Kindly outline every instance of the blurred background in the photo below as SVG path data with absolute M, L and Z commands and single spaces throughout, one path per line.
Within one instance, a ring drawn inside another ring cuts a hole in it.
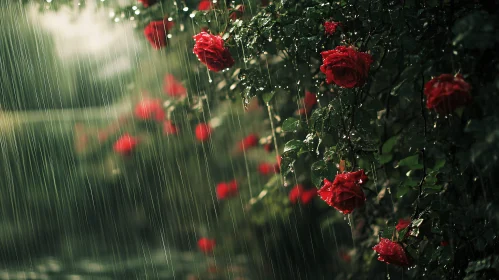
M 255 213 L 270 213 L 271 221 L 257 214 L 250 218 L 246 212 L 255 202 L 250 200 L 271 184 L 280 184 L 279 176 L 270 172 L 257 172 L 257 166 L 265 161 L 273 167 L 277 155 L 260 147 L 270 144 L 271 127 L 265 110 L 252 103 L 244 110 L 242 100 L 221 98 L 216 89 L 225 85 L 216 84 L 192 53 L 192 35 L 199 31 L 192 25 L 178 24 L 166 51 L 153 49 L 132 20 L 121 21 L 122 16 L 114 14 L 117 7 L 135 5 L 142 9 L 135 1 L 116 1 L 109 3 L 87 1 L 82 8 L 77 0 L 61 6 L 48 1 L 3 1 L 0 5 L 0 177 L 0 279 L 265 279 L 265 275 L 294 274 L 288 267 L 297 260 L 309 269 L 316 264 L 304 262 L 314 254 L 300 244 L 319 240 L 317 235 L 332 234 L 311 229 L 318 226 L 308 221 L 309 209 L 290 209 L 287 194 L 279 192 L 271 203 L 254 206 Z M 145 100 L 159 101 L 168 121 L 141 118 L 137 108 Z M 240 192 L 238 197 L 222 202 L 218 200 L 215 185 L 233 180 L 237 180 Z M 129 155 L 117 152 L 115 145 L 124 134 L 132 135 L 138 144 Z M 254 132 L 259 132 L 259 148 L 244 153 L 239 147 L 241 139 Z M 210 141 L 200 143 L 194 135 L 195 125 L 208 122 L 213 129 Z M 172 75 L 188 95 L 180 98 L 168 96 L 168 75 Z M 197 241 L 204 237 L 217 240 L 215 254 L 206 255 L 198 249 Z M 280 244 L 290 232 L 298 239 L 296 243 Z M 349 240 L 350 229 L 346 224 L 337 234 Z M 167 121 L 175 124 L 175 134 L 167 129 Z M 305 226 L 289 224 L 290 214 L 297 223 Z M 281 263 L 271 263 L 270 259 L 280 259 Z M 196 7 L 197 0 L 186 4 Z

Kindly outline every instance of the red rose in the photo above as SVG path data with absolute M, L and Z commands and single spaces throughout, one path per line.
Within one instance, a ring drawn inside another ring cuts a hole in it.
M 245 10 L 245 6 L 243 5 L 237 5 L 235 9 L 232 12 L 231 10 L 230 16 L 229 16 L 231 20 L 235 21 L 236 19 L 241 18 Z
M 335 208 L 345 214 L 350 214 L 354 209 L 364 205 L 366 198 L 364 193 L 361 188 L 361 185 L 367 181 L 368 177 L 365 175 L 363 169 L 355 172 L 350 172 L 336 175 L 334 181 L 332 182 L 324 178 L 324 185 L 318 192 L 319 196 L 329 205 Z
M 338 26 L 342 27 L 342 24 L 340 22 L 328 21 L 323 24 L 324 26 L 326 35 L 333 35 L 335 33 Z
M 157 2 L 155 1 L 157 0 L 138 0 L 139 3 L 142 3 L 143 7 L 147 8 L 149 6 Z
M 165 118 L 165 114 L 162 107 L 161 102 L 159 99 L 151 99 L 145 98 L 142 100 L 136 105 L 135 110 L 135 116 L 138 118 L 142 120 L 146 120 L 153 119 L 157 121 L 161 121 Z
M 313 198 L 317 195 L 317 189 L 313 188 L 308 190 L 304 189 L 302 185 L 297 185 L 290 191 L 289 196 L 290 201 L 292 204 L 296 204 L 299 200 L 303 205 L 310 203 Z
M 198 240 L 198 247 L 202 252 L 207 254 L 212 252 L 216 244 L 215 239 L 201 238 Z
M 261 0 L 261 6 L 264 7 L 268 6 L 270 1 L 268 0 Z
M 394 242 L 390 240 L 385 238 L 381 238 L 381 242 L 372 248 L 379 254 L 378 260 L 386 263 L 401 266 L 409 266 L 410 262 L 406 253 L 404 249 L 400 243 Z
M 323 60 L 323 65 L 321 65 L 320 69 L 326 76 L 326 82 L 329 84 L 334 83 L 341 87 L 348 88 L 360 87 L 360 86 L 364 85 L 367 79 L 370 66 L 373 61 L 371 55 L 357 51 L 351 47 L 339 46 L 332 50 L 324 51 L 321 53 Z
M 213 5 L 212 1 L 206 0 L 202 0 L 198 5 L 198 6 L 197 10 L 202 11 L 206 11 L 211 9 Z
M 163 124 L 163 133 L 166 135 L 173 135 L 178 134 L 178 130 L 176 124 L 175 126 L 171 120 L 165 120 Z
M 406 228 L 411 224 L 411 220 L 409 219 L 399 219 L 398 224 L 396 226 L 396 230 L 399 231 L 400 231 Z
M 205 32 L 201 32 L 193 37 L 196 42 L 193 51 L 201 62 L 207 66 L 209 70 L 216 72 L 232 67 L 235 63 L 228 49 L 224 47 L 224 43 L 223 39 L 219 36 L 209 34 Z
M 259 139 L 258 135 L 254 134 L 250 134 L 242 140 L 239 144 L 239 150 L 242 151 L 247 150 L 258 145 Z
M 172 97 L 182 97 L 186 96 L 187 92 L 186 88 L 184 87 L 182 83 L 177 80 L 176 79 L 172 74 L 166 74 L 164 78 L 163 89 L 165 93 Z
M 217 184 L 216 190 L 217 196 L 218 199 L 221 200 L 235 196 L 238 194 L 238 187 L 237 182 L 238 181 L 234 180 L 229 182 L 224 182 Z
M 444 240 L 445 241 L 441 241 L 440 246 L 444 247 L 449 245 L 449 242 Z
M 470 103 L 472 98 L 470 94 L 471 86 L 465 81 L 461 75 L 452 76 L 451 74 L 443 74 L 425 83 L 424 92 L 427 99 L 427 109 L 433 109 L 440 114 L 448 114 L 455 110 L 456 108 L 464 106 Z
M 114 145 L 113 148 L 114 151 L 122 155 L 126 156 L 130 154 L 138 143 L 138 140 L 134 137 L 130 136 L 127 132 L 117 140 Z
M 258 167 L 258 170 L 260 174 L 265 176 L 270 174 L 272 173 L 276 173 L 280 172 L 276 170 L 276 166 L 275 164 L 265 163 L 260 163 Z
M 299 109 L 298 112 L 299 115 L 307 115 L 311 112 L 313 108 L 318 102 L 317 103 L 317 98 L 315 94 L 308 91 L 307 92 L 306 90 L 304 100 L 303 98 L 304 107 Z
M 212 131 L 211 127 L 207 124 L 205 123 L 201 123 L 196 126 L 195 131 L 196 138 L 200 141 L 203 142 L 209 139 L 210 136 Z
M 146 26 L 144 30 L 144 34 L 154 49 L 160 49 L 167 45 L 167 34 L 169 30 L 173 27 L 174 23 L 170 21 L 164 20 L 156 21 L 151 22 Z

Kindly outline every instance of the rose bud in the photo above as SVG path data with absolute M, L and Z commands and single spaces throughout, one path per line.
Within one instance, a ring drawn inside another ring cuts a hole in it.
M 174 23 L 166 20 L 155 21 L 151 22 L 146 26 L 144 30 L 144 34 L 147 39 L 151 45 L 155 49 L 160 49 L 167 45 L 167 34 L 169 30 L 173 27 Z
M 165 114 L 162 107 L 161 102 L 159 99 L 153 99 L 145 98 L 139 102 L 136 106 L 135 109 L 135 113 L 134 111 L 136 117 L 142 120 L 148 120 L 153 119 L 157 121 L 161 121 L 165 118 Z
M 163 89 L 165 93 L 172 97 L 178 98 L 187 96 L 187 91 L 183 84 L 177 80 L 176 79 L 172 74 L 166 74 L 164 78 Z
M 341 87 L 348 88 L 360 87 L 360 86 L 364 85 L 367 79 L 370 66 L 373 61 L 371 55 L 356 51 L 353 47 L 339 46 L 334 49 L 322 52 L 323 63 L 319 69 L 326 75 L 326 82 L 329 84 L 333 83 Z
M 224 182 L 217 184 L 216 190 L 217 196 L 218 199 L 221 200 L 229 198 L 237 195 L 238 193 L 238 187 L 237 182 L 238 181 L 234 180 L 230 182 Z
M 266 145 L 265 143 L 263 147 L 265 151 L 269 153 L 274 149 L 274 145 L 271 143 L 267 143 Z
M 204 123 L 201 123 L 197 125 L 195 129 L 195 135 L 198 141 L 204 142 L 204 141 L 208 140 L 211 134 L 212 130 L 210 126 L 208 124 Z
M 258 166 L 258 171 L 261 175 L 266 176 L 272 173 L 276 173 L 279 171 L 276 172 L 276 167 L 274 164 L 266 163 L 260 163 Z
M 117 140 L 114 145 L 113 148 L 114 151 L 124 156 L 130 155 L 133 150 L 138 143 L 138 141 L 136 138 L 131 136 L 127 133 L 126 133 Z
M 368 179 L 363 170 L 361 170 L 354 172 L 350 172 L 337 175 L 332 183 L 328 179 L 324 179 L 324 185 L 318 192 L 319 196 L 330 206 L 335 208 L 344 214 L 349 214 L 356 208 L 362 207 L 365 203 L 366 198 L 364 193 L 361 188 L 361 187 Z
M 197 10 L 202 11 L 207 11 L 211 9 L 212 9 L 213 4 L 212 1 L 206 0 L 202 0 L 198 5 L 198 6 Z
M 342 24 L 340 22 L 328 21 L 329 22 L 325 22 L 323 25 L 325 29 L 325 34 L 329 36 L 333 35 L 335 33 L 338 26 L 342 27 Z
M 239 150 L 241 151 L 245 151 L 249 149 L 258 145 L 259 139 L 258 135 L 254 134 L 250 134 L 242 140 L 239 144 Z
M 214 239 L 202 238 L 201 237 L 198 241 L 198 247 L 203 253 L 207 254 L 213 252 L 214 246 L 215 248 L 216 243 Z
M 231 10 L 230 16 L 229 16 L 231 20 L 235 21 L 236 19 L 241 18 L 245 10 L 245 6 L 243 5 L 237 5 L 235 9 L 232 12 Z
M 142 3 L 143 7 L 146 8 L 150 6 L 151 5 L 155 4 L 158 1 L 156 0 L 138 0 L 139 3 Z
M 176 125 L 175 126 L 171 120 L 165 120 L 163 123 L 163 134 L 166 135 L 173 135 L 178 134 L 178 129 Z
M 470 94 L 471 86 L 465 81 L 461 75 L 452 76 L 451 74 L 443 74 L 425 83 L 424 92 L 427 99 L 427 108 L 435 110 L 438 114 L 448 114 L 454 111 L 456 108 L 464 106 L 470 103 L 472 99 Z
M 224 42 L 221 36 L 213 35 L 209 34 L 205 32 L 202 32 L 192 37 L 196 40 L 193 51 L 201 62 L 207 66 L 209 70 L 216 72 L 229 68 L 233 66 L 235 62 L 230 53 L 228 49 L 224 47 Z
M 397 231 L 400 231 L 406 228 L 411 224 L 411 220 L 409 219 L 399 219 L 399 220 L 396 226 L 395 227 Z
M 386 263 L 401 266 L 409 266 L 410 262 L 408 257 L 404 249 L 400 243 L 391 241 L 391 240 L 385 238 L 381 238 L 381 241 L 377 245 L 373 247 L 373 250 L 377 252 L 379 256 L 378 255 L 378 260 Z

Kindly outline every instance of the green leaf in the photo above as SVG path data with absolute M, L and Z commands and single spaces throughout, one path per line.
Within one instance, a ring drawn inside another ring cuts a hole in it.
M 291 117 L 290 117 L 283 122 L 282 126 L 282 130 L 286 132 L 292 132 L 296 131 L 299 127 L 300 126 L 300 122 L 298 119 Z
M 385 154 L 390 153 L 393 149 L 394 146 L 397 142 L 399 138 L 398 136 L 394 136 L 390 138 L 383 144 L 382 149 L 382 153 Z
M 417 219 L 411 222 L 411 227 L 416 228 L 417 228 L 423 223 L 424 219 Z
M 407 167 L 412 170 L 422 169 L 423 167 L 423 165 L 418 163 L 419 159 L 419 155 L 414 155 L 405 158 L 399 161 L 397 167 L 403 166 Z
M 328 173 L 327 166 L 326 162 L 325 162 L 321 160 L 312 164 L 311 169 L 311 177 L 312 181 L 315 186 L 319 186 L 321 185 L 324 178 L 327 174 Z
M 391 161 L 393 157 L 393 155 L 391 154 L 383 154 L 378 156 L 378 160 L 381 165 L 385 164 Z
M 445 165 L 446 161 L 444 158 L 442 159 L 438 159 L 435 164 L 433 168 L 432 169 L 436 171 L 440 170 Z
M 302 141 L 295 139 L 293 139 L 286 143 L 284 147 L 283 153 L 294 152 L 298 152 L 304 145 Z
M 264 93 L 262 96 L 263 99 L 265 103 L 267 103 L 271 101 L 275 93 L 276 92 L 272 91 L 270 92 Z
M 383 238 L 392 239 L 392 238 L 394 235 L 395 230 L 396 230 L 395 226 L 388 226 L 384 228 L 382 233 L 381 235 Z
M 398 233 L 398 241 L 402 241 L 405 238 L 407 231 L 408 233 L 409 227 L 408 227 L 404 229 L 399 232 Z

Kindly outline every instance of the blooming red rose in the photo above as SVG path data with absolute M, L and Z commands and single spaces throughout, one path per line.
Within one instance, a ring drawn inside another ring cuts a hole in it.
M 268 6 L 270 1 L 268 0 L 261 0 L 261 6 L 264 7 Z
M 464 106 L 470 103 L 472 98 L 470 94 L 471 86 L 465 81 L 461 75 L 452 76 L 451 74 L 443 74 L 425 83 L 424 92 L 427 99 L 427 109 L 433 109 L 440 114 L 448 114 L 455 110 L 456 108 Z
M 370 66 L 373 61 L 371 55 L 356 51 L 353 47 L 339 46 L 334 49 L 322 52 L 323 63 L 319 69 L 326 75 L 326 82 L 329 84 L 333 83 L 341 87 L 348 88 L 360 87 L 360 86 L 364 85 L 367 79 Z
M 408 257 L 404 249 L 400 243 L 394 242 L 390 240 L 385 238 L 381 238 L 381 241 L 377 245 L 373 247 L 373 250 L 377 252 L 379 256 L 378 255 L 378 260 L 386 263 L 401 266 L 409 266 L 410 262 Z
M 166 135 L 173 135 L 178 134 L 178 129 L 176 125 L 175 126 L 171 120 L 165 120 L 163 123 L 163 133 Z
M 202 11 L 206 11 L 211 9 L 213 5 L 212 1 L 206 0 L 202 0 L 198 5 L 198 6 L 197 10 Z
M 292 204 L 296 204 L 299 200 L 303 205 L 305 205 L 311 202 L 313 198 L 317 195 L 317 189 L 313 188 L 311 189 L 304 189 L 302 185 L 297 185 L 290 191 L 289 195 L 289 199 Z
M 157 0 L 138 0 L 139 3 L 142 3 L 143 7 L 147 8 L 149 6 L 157 2 L 155 1 Z
M 237 195 L 238 193 L 238 187 L 237 182 L 238 181 L 235 180 L 228 182 L 222 182 L 218 184 L 216 188 L 217 198 L 220 200 L 226 199 Z
M 233 11 L 231 11 L 230 16 L 229 16 L 231 20 L 235 21 L 236 19 L 241 18 L 245 10 L 245 6 L 243 5 L 237 5 Z
M 260 163 L 258 166 L 258 170 L 260 174 L 265 176 L 270 174 L 272 173 L 276 173 L 280 172 L 276 170 L 276 166 L 275 164 L 267 163 Z
M 342 24 L 340 22 L 328 21 L 329 22 L 324 22 L 324 26 L 326 35 L 333 35 L 335 33 L 338 26 L 342 27 Z
M 157 121 L 161 121 L 164 119 L 165 115 L 161 104 L 161 100 L 157 99 L 153 99 L 145 98 L 142 100 L 136 105 L 135 110 L 135 116 L 140 119 L 143 120 L 148 120 L 153 119 Z
M 134 137 L 130 136 L 127 132 L 117 140 L 114 145 L 113 148 L 114 151 L 122 155 L 126 156 L 130 154 L 138 143 L 138 140 Z
M 363 170 L 361 170 L 354 172 L 350 172 L 336 175 L 334 181 L 332 182 L 324 178 L 324 185 L 318 192 L 319 196 L 329 205 L 335 208 L 345 214 L 350 214 L 354 209 L 364 205 L 366 198 L 364 193 L 361 188 L 361 185 L 365 183 L 368 179 Z
M 182 83 L 177 80 L 172 74 L 166 74 L 164 78 L 163 89 L 165 93 L 172 97 L 182 97 L 186 96 L 187 92 L 186 88 L 184 87 Z
M 406 228 L 411 224 L 411 220 L 409 219 L 399 219 L 399 220 L 396 226 L 396 230 L 399 231 L 400 231 Z
M 209 70 L 216 72 L 232 67 L 235 63 L 228 49 L 224 47 L 224 42 L 222 37 L 216 35 L 212 35 L 205 32 L 201 32 L 193 37 L 196 42 L 195 43 L 193 51 L 201 62 L 207 66 Z
M 173 27 L 174 23 L 166 20 L 155 21 L 151 22 L 145 27 L 144 32 L 145 37 L 147 38 L 151 45 L 155 49 L 160 49 L 167 45 L 167 34 L 169 30 Z
M 445 241 L 441 241 L 440 246 L 444 247 L 449 245 L 449 242 L 444 240 Z
M 209 139 L 210 136 L 212 131 L 211 127 L 207 124 L 205 123 L 201 123 L 196 126 L 195 131 L 196 138 L 200 141 L 203 142 Z
M 240 151 L 247 150 L 258 145 L 259 139 L 258 135 L 254 134 L 250 134 L 242 140 L 239 144 L 239 149 Z
M 198 247 L 202 252 L 207 254 L 213 252 L 214 246 L 215 248 L 216 243 L 214 239 L 210 239 L 206 238 L 203 237 L 198 240 Z

